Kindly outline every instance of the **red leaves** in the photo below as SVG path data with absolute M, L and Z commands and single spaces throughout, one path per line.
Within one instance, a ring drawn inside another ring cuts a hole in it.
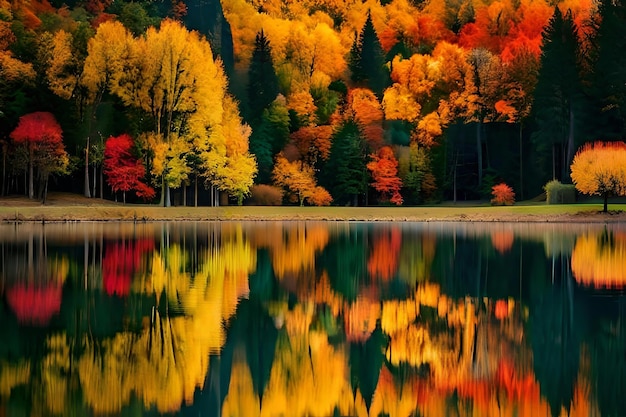
M 105 291 L 108 295 L 127 296 L 130 292 L 133 276 L 140 264 L 143 253 L 154 248 L 154 241 L 149 239 L 135 241 L 131 240 L 118 242 L 106 247 L 105 254 L 102 263 L 103 286 Z
M 106 141 L 104 155 L 104 172 L 107 176 L 107 182 L 111 187 L 114 192 L 135 190 L 137 196 L 147 200 L 155 197 L 155 191 L 150 187 L 141 181 L 145 174 L 145 168 L 140 160 L 131 153 L 134 145 L 132 138 L 127 134 L 123 134 L 117 137 L 111 137 Z
M 34 112 L 22 116 L 17 127 L 9 136 L 18 144 L 25 144 L 29 147 L 41 147 L 45 145 L 62 145 L 62 129 L 52 114 L 48 112 Z
M 515 201 L 515 194 L 512 188 L 504 183 L 500 183 L 492 187 L 492 195 L 493 197 L 491 201 L 491 205 L 513 205 Z

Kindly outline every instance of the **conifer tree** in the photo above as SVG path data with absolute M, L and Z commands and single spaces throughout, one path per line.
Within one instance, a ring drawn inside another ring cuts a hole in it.
M 535 95 L 534 111 L 537 129 L 533 134 L 532 138 L 542 161 L 551 160 L 552 166 L 552 178 L 564 180 L 569 179 L 569 167 L 576 151 L 583 139 L 580 124 L 583 117 L 584 99 L 580 74 L 580 60 L 577 30 L 570 10 L 564 16 L 556 6 L 554 12 L 543 34 L 543 47 L 540 67 Z
M 274 69 L 270 43 L 262 30 L 256 36 L 254 49 L 249 70 L 249 76 L 248 93 L 250 112 L 248 120 L 254 129 L 263 113 L 276 98 L 279 92 L 278 85 L 278 79 Z
M 385 65 L 385 54 L 375 30 L 370 13 L 360 34 L 355 40 L 350 51 L 349 62 L 349 68 L 351 72 L 351 78 L 357 85 L 361 85 L 369 88 L 376 93 L 380 99 L 384 90 L 390 83 L 390 79 L 389 72 Z
M 331 194 L 335 203 L 342 205 L 347 204 L 358 205 L 359 197 L 366 193 L 368 184 L 368 173 L 366 165 L 366 158 L 367 152 L 366 145 L 357 123 L 353 120 L 349 120 L 342 125 L 333 137 L 329 159 L 323 170 L 323 185 Z
M 623 52 L 626 48 L 626 6 L 622 0 L 601 0 L 599 8 L 600 23 L 593 41 L 593 46 L 591 88 L 590 94 L 592 95 L 597 113 L 593 119 L 594 139 L 603 140 L 610 140 L 623 139 L 626 134 L 626 56 Z

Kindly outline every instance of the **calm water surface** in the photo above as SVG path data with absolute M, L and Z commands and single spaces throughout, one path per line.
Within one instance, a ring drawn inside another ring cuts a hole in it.
M 27 225 L 0 225 L 0 416 L 151 416 L 155 415 L 208 416 L 626 416 L 626 408 L 626 225 L 599 225 L 299 222 L 207 223 L 102 223 Z

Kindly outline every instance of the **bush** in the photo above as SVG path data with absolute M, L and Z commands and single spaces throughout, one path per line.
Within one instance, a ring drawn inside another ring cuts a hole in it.
M 563 184 L 557 180 L 552 180 L 546 184 L 543 188 L 546 193 L 546 204 L 570 204 L 575 203 L 576 197 L 576 192 L 574 184 Z
M 282 205 L 283 195 L 283 190 L 277 187 L 269 185 L 263 184 L 254 185 L 251 189 L 251 193 L 250 197 L 246 202 L 247 205 L 274 206 L 278 206 Z
M 492 187 L 492 194 L 493 198 L 491 200 L 491 205 L 513 205 L 515 201 L 515 194 L 510 186 L 504 183 L 500 183 Z

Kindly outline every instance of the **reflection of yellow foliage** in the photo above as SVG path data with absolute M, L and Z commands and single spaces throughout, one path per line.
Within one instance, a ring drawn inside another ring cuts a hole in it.
M 283 238 L 278 245 L 273 246 L 271 249 L 272 262 L 276 276 L 281 279 L 288 274 L 295 274 L 302 272 L 313 273 L 315 266 L 315 255 L 325 248 L 329 239 L 328 228 L 323 225 L 307 225 L 304 223 L 299 223 L 294 226 L 288 226 L 282 233 Z
M 68 380 L 66 376 L 70 369 L 70 354 L 65 335 L 52 335 L 47 341 L 49 351 L 42 361 L 41 377 L 47 406 L 50 411 L 57 414 L 63 414 L 65 410 L 68 387 Z
M 419 305 L 416 300 L 408 299 L 406 300 L 392 300 L 383 302 L 382 310 L 381 325 L 382 329 L 386 334 L 391 335 L 399 330 L 408 328 L 409 325 L 414 322 L 419 313 Z
M 26 384 L 28 382 L 30 375 L 30 363 L 21 361 L 16 364 L 9 364 L 4 362 L 0 362 L 0 398 L 5 398 L 9 396 L 12 389 L 20 385 Z
M 407 417 L 413 415 L 418 401 L 418 394 L 419 392 L 411 381 L 400 381 L 397 385 L 390 371 L 385 366 L 381 370 L 378 383 L 370 409 L 370 416 L 388 415 L 390 417 Z
M 225 417 L 258 417 L 260 414 L 260 403 L 259 398 L 254 391 L 252 376 L 249 368 L 246 362 L 245 353 L 237 351 L 234 356 L 231 369 L 230 384 L 228 388 L 228 393 L 224 401 L 221 415 Z
M 285 335 L 280 336 L 268 384 L 263 396 L 261 416 L 316 416 L 323 417 L 332 415 L 335 407 L 341 403 L 345 403 L 345 396 L 349 389 L 346 363 L 347 358 L 343 349 L 336 349 L 328 343 L 326 333 L 311 332 L 303 334 L 291 336 L 287 339 Z
M 601 241 L 603 235 L 593 234 L 586 234 L 578 238 L 572 253 L 571 262 L 572 271 L 577 282 L 600 288 L 607 287 L 623 288 L 626 284 L 626 235 L 617 233 L 608 238 L 606 242 Z

